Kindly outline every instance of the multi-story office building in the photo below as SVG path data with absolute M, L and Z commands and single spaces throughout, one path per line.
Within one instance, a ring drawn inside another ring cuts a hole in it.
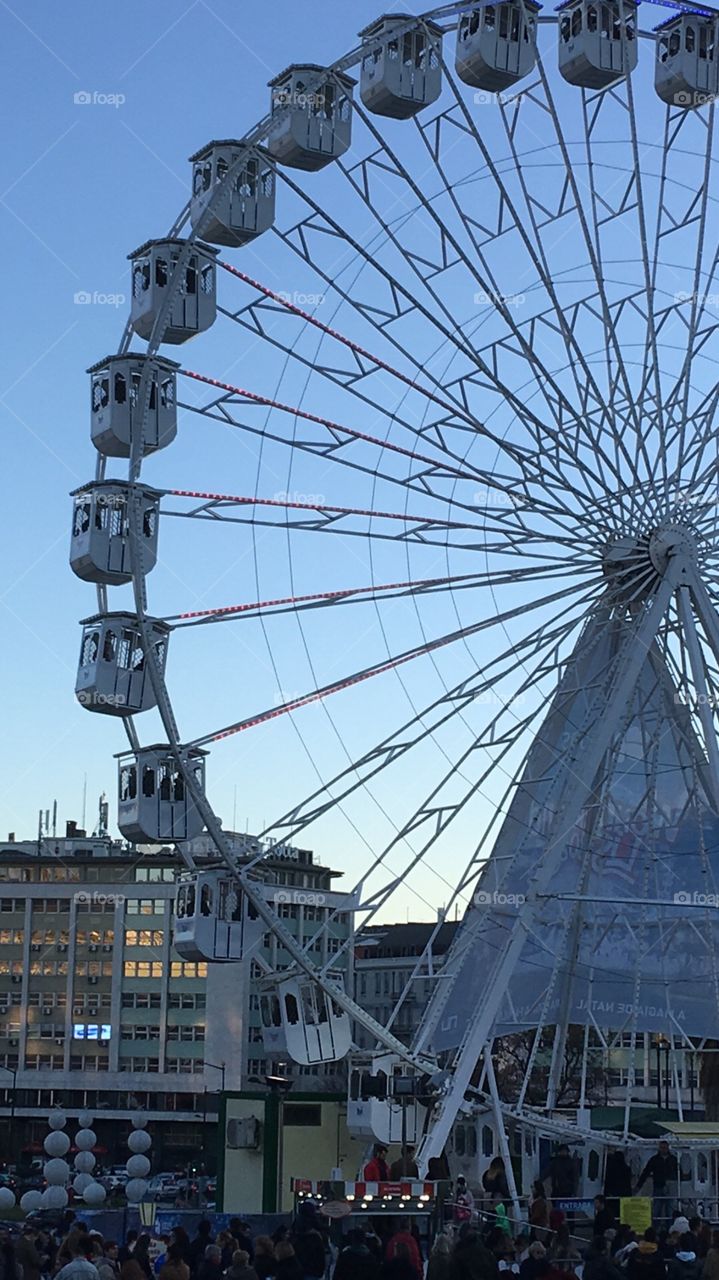
M 364 930 L 355 949 L 355 992 L 357 1002 L 380 1023 L 387 1026 L 402 992 L 407 992 L 392 1025 L 393 1032 L 408 1045 L 420 1023 L 421 1017 L 458 926 L 455 922 L 445 921 L 438 926 L 429 922 L 416 922 L 371 926 Z M 371 1048 L 371 1040 L 363 1028 L 356 1028 L 356 1037 L 359 1048 Z
M 128 1114 L 141 1105 L 153 1121 L 154 1167 L 175 1168 L 213 1147 L 219 1090 L 240 1087 L 278 1066 L 263 1054 L 255 977 L 260 973 L 252 960 L 217 965 L 184 960 L 173 950 L 171 925 L 176 879 L 183 867 L 172 849 L 136 850 L 107 837 L 87 838 L 72 827 L 66 837 L 0 844 L 0 1112 L 12 1133 L 13 1150 L 39 1151 L 47 1128 L 47 1109 L 58 1101 L 70 1110 L 86 1108 L 96 1115 L 95 1129 L 109 1161 L 124 1159 Z M 311 852 L 288 848 L 262 862 L 263 892 L 276 896 L 278 885 L 286 886 L 286 902 L 279 907 L 295 937 L 315 936 L 322 911 L 334 911 L 332 923 L 320 941 L 317 960 L 339 950 L 352 927 L 352 912 L 330 885 L 338 874 L 315 863 Z M 270 934 L 259 953 L 271 966 L 281 969 L 289 962 Z M 317 1068 L 296 1068 L 307 1075 L 302 1089 L 328 1086 Z M 199 866 L 213 858 L 209 844 L 200 840 L 192 850 Z M 237 836 L 238 854 L 250 858 L 257 850 L 256 841 Z

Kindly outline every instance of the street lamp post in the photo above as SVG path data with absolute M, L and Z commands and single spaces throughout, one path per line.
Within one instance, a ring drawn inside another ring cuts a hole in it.
M 226 1065 L 224 1061 L 222 1063 L 218 1064 L 205 1060 L 204 1066 L 217 1070 L 221 1073 L 221 1090 L 224 1094 L 225 1088 Z

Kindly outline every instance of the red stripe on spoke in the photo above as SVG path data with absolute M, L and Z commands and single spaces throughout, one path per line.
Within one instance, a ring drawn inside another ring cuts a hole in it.
M 383 584 L 273 599 L 236 605 L 186 612 L 166 617 L 166 621 L 186 620 L 207 617 L 238 614 L 249 611 L 310 602 L 336 600 L 362 594 L 440 585 L 474 579 L 477 574 L 469 574 L 452 577 L 444 577 Z
M 274 408 L 323 427 L 331 431 L 337 431 L 356 439 L 371 443 L 383 449 L 397 453 L 463 479 L 467 479 L 469 475 L 459 469 L 451 467 L 440 460 L 416 453 L 408 449 L 335 422 L 325 418 L 244 389 L 187 369 L 177 371 L 187 377 L 264 406 Z
M 472 527 L 458 521 L 443 520 L 430 515 L 420 516 L 404 513 L 395 513 L 365 509 L 360 509 L 303 502 L 233 495 L 202 491 L 176 490 L 165 490 L 166 495 L 246 505 L 271 506 L 286 509 L 306 510 L 341 515 L 353 515 L 439 525 L 450 528 L 461 528 Z
M 355 353 L 369 360 L 379 368 L 385 370 L 411 388 L 417 391 L 450 413 L 463 418 L 474 425 L 478 425 L 473 418 L 458 406 L 444 400 L 433 391 L 414 380 L 330 326 L 324 324 L 316 317 L 225 261 L 219 260 L 217 264 L 231 274 L 320 330 L 340 342 Z

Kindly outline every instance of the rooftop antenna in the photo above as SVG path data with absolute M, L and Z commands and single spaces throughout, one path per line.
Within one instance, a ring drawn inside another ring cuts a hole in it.
M 86 830 L 86 812 L 87 790 L 87 775 L 85 772 L 84 776 L 83 787 L 82 810 L 81 826 L 82 830 Z
M 57 801 L 56 798 L 53 802 L 52 821 L 52 836 L 54 840 L 56 838 L 57 830 Z

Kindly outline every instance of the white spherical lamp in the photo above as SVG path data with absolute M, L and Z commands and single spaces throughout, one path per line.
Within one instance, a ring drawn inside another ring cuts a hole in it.
M 150 1160 L 143 1154 L 135 1154 L 130 1157 L 127 1162 L 126 1167 L 128 1174 L 131 1179 L 141 1178 L 142 1179 L 146 1177 L 150 1170 Z
M 67 1118 L 65 1114 L 60 1110 L 53 1110 L 50 1114 L 48 1123 L 51 1130 L 61 1130 L 66 1126 Z
M 51 1209 L 64 1209 L 68 1203 L 68 1194 L 64 1187 L 57 1185 L 51 1185 L 46 1188 L 41 1197 L 41 1207 Z
M 125 1192 L 128 1202 L 133 1203 L 137 1203 L 142 1200 L 146 1193 L 148 1184 L 146 1180 L 141 1178 L 133 1178 L 128 1181 L 125 1188 Z
M 131 1124 L 134 1129 L 143 1129 L 147 1127 L 148 1119 L 143 1111 L 134 1112 L 131 1118 Z
M 94 1168 L 96 1163 L 94 1154 L 90 1151 L 83 1150 L 78 1152 L 74 1158 L 74 1166 L 79 1173 L 83 1173 L 90 1174 Z
M 73 1189 L 77 1195 L 82 1196 L 87 1187 L 95 1181 L 90 1173 L 80 1173 L 75 1176 L 72 1183 Z
M 99 1206 L 106 1200 L 106 1189 L 98 1182 L 93 1180 L 85 1188 L 83 1192 L 83 1198 L 86 1204 L 90 1206 Z
M 15 1195 L 9 1187 L 0 1187 L 0 1211 L 4 1211 L 9 1209 L 15 1207 L 16 1203 Z
M 56 1186 L 63 1186 L 67 1183 L 69 1175 L 69 1166 L 65 1160 L 57 1158 L 53 1158 L 46 1162 L 43 1168 L 43 1174 L 49 1185 Z
M 95 1132 L 89 1128 L 80 1128 L 76 1134 L 75 1143 L 79 1151 L 91 1151 L 98 1141 Z
M 29 1190 L 22 1195 L 20 1202 L 20 1208 L 26 1213 L 32 1212 L 40 1208 L 42 1201 L 42 1193 L 37 1190 Z
M 128 1146 L 132 1153 L 143 1153 L 148 1151 L 152 1143 L 151 1135 L 144 1130 L 140 1129 L 136 1129 L 131 1131 L 128 1137 Z
M 70 1138 L 66 1133 L 60 1130 L 54 1130 L 47 1135 L 44 1141 L 44 1149 L 48 1156 L 53 1157 L 64 1157 L 70 1148 Z
M 94 1118 L 92 1113 L 86 1110 L 84 1110 L 79 1113 L 78 1122 L 80 1129 L 86 1129 L 91 1128 Z

